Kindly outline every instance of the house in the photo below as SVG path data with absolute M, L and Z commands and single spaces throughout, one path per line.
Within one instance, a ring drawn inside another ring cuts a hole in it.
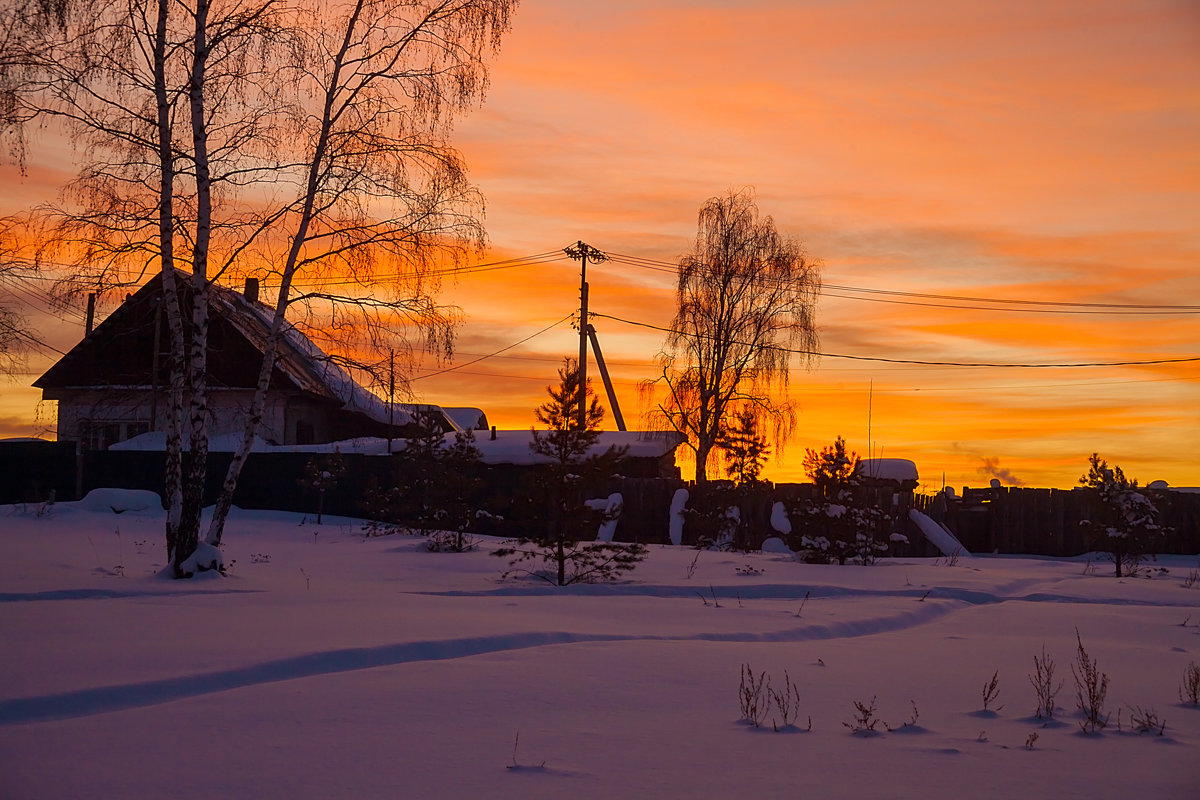
M 58 402 L 58 440 L 80 442 L 86 450 L 99 450 L 148 432 L 166 430 L 169 336 L 163 306 L 161 274 L 145 284 L 32 384 L 43 391 L 43 399 Z M 411 430 L 416 412 L 432 414 L 447 433 L 461 427 L 437 406 L 389 405 L 359 385 L 310 340 L 293 327 L 280 340 L 259 436 L 268 444 L 289 445 L 317 444 L 359 437 L 401 437 Z M 208 344 L 210 431 L 211 438 L 242 435 L 274 309 L 257 302 L 257 282 L 248 281 L 246 294 L 215 284 L 211 287 Z M 456 415 L 473 422 L 473 427 L 486 429 L 486 417 L 477 409 L 457 409 Z M 177 274 L 182 306 L 190 307 L 191 287 L 183 273 Z

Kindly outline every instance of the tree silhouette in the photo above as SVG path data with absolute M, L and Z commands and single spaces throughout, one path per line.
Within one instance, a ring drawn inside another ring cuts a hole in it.
M 747 190 L 710 198 L 700 210 L 697 236 L 691 251 L 679 260 L 677 289 L 677 312 L 659 359 L 660 377 L 642 384 L 642 395 L 651 402 L 650 423 L 655 429 L 682 433 L 696 460 L 695 482 L 706 483 L 708 464 L 729 417 L 744 412 L 771 424 L 777 446 L 789 436 L 795 425 L 794 405 L 787 399 L 788 372 L 794 355 L 803 363 L 811 363 L 816 357 L 815 305 L 820 285 L 819 263 L 809 260 L 798 242 L 779 234 L 771 217 L 760 217 L 752 192 Z
M 421 346 L 449 355 L 457 313 L 436 303 L 437 271 L 482 248 L 481 197 L 466 179 L 461 157 L 447 142 L 453 119 L 480 100 L 487 86 L 486 57 L 506 30 L 517 0 L 430 0 L 399 4 L 380 0 L 304 0 L 286 5 L 267 0 L 154 0 L 146 4 L 75 0 L 13 0 L 0 6 L 0 137 L 19 161 L 25 152 L 21 132 L 34 123 L 62 124 L 85 156 L 62 204 L 40 210 L 28 220 L 36 258 L 79 263 L 79 272 L 61 285 L 70 293 L 96 292 L 139 283 L 150 271 L 162 271 L 168 332 L 167 543 L 176 575 L 199 540 L 200 496 L 207 467 L 207 324 L 209 287 L 216 281 L 252 275 L 271 281 L 274 298 L 256 393 L 206 537 L 218 545 L 234 489 L 262 417 L 278 339 L 301 325 L 344 366 L 368 367 L 383 360 L 381 350 L 412 351 L 407 332 L 415 332 Z M 178 302 L 180 280 L 191 283 L 188 307 Z

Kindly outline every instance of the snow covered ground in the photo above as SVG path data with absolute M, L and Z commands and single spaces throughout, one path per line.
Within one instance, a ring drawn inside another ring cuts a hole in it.
M 412 537 L 365 539 L 354 521 L 329 518 L 319 527 L 297 514 L 235 511 L 226 534 L 230 576 L 171 582 L 155 574 L 164 561 L 161 512 L 62 504 L 42 516 L 34 506 L 0 508 L 0 798 L 528 798 L 532 797 L 1101 798 L 1195 798 L 1200 796 L 1200 709 L 1179 702 L 1179 686 L 1189 662 L 1200 662 L 1200 589 L 1183 586 L 1198 558 L 1160 559 L 1157 577 L 1115 581 L 1106 563 L 1090 571 L 1082 560 L 976 557 L 951 566 L 929 560 L 885 561 L 874 567 L 802 565 L 779 553 L 744 555 L 656 546 L 626 583 L 561 589 L 527 582 L 500 582 L 494 540 L 467 554 L 430 554 Z M 739 720 L 739 673 L 745 663 L 782 685 L 785 670 L 800 694 L 800 729 L 754 728 Z M 1077 631 L 1109 681 L 1110 726 L 1097 736 L 1080 733 L 1071 674 Z M 1049 725 L 1032 718 L 1037 700 L 1027 678 L 1043 645 L 1057 665 L 1059 713 Z M 876 736 L 856 736 L 843 724 L 875 696 L 882 723 Z M 1153 709 L 1166 724 L 1164 735 L 1130 733 L 1129 708 Z M 999 672 L 999 699 L 983 711 L 982 687 Z

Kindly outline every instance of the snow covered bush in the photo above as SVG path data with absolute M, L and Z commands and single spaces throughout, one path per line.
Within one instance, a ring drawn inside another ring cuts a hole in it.
M 736 550 L 747 553 L 750 548 L 738 502 L 738 490 L 731 481 L 713 481 L 701 486 L 694 487 L 690 494 L 689 503 L 681 512 L 684 520 L 684 531 L 691 544 L 702 549 Z
M 866 566 L 888 550 L 886 532 L 892 515 L 866 498 L 862 483 L 861 462 L 856 452 L 847 453 L 844 439 L 838 436 L 833 444 L 820 451 L 807 450 L 804 465 L 806 472 L 815 485 L 817 497 L 796 509 L 797 516 L 807 520 L 808 531 L 801 536 L 801 558 L 814 563 L 846 563 L 853 560 Z
M 1119 466 L 1110 467 L 1095 452 L 1089 457 L 1090 471 L 1079 479 L 1081 485 L 1096 490 L 1100 507 L 1094 518 L 1080 523 L 1091 529 L 1091 546 L 1113 562 L 1116 578 L 1136 574 L 1144 560 L 1151 557 L 1163 531 L 1158 521 L 1158 511 L 1154 504 L 1138 487 L 1137 480 L 1128 480 Z
M 1104 711 L 1109 681 L 1108 675 L 1099 670 L 1097 660 L 1090 657 L 1082 643 L 1078 629 L 1076 629 L 1077 641 L 1076 661 L 1072 665 L 1072 672 L 1076 688 L 1076 700 L 1078 708 L 1084 714 L 1084 719 L 1079 723 L 1082 731 L 1086 733 L 1094 733 L 1107 726 L 1108 718 Z
M 766 716 L 768 709 L 766 694 L 766 672 L 760 672 L 756 677 L 749 664 L 743 664 L 741 668 L 741 677 L 738 693 L 742 721 L 749 723 L 754 727 L 760 727 Z
M 363 528 L 368 537 L 402 532 L 429 535 L 428 548 L 436 552 L 462 552 L 473 548 L 474 540 L 465 534 L 482 518 L 489 516 L 473 503 L 479 484 L 478 474 L 481 457 L 472 430 L 456 432 L 450 444 L 433 414 L 418 410 L 416 414 L 417 428 L 405 441 L 405 449 L 395 456 L 397 468 L 395 485 L 384 489 L 372 487 L 365 492 L 365 511 L 371 520 Z
M 302 488 L 317 493 L 316 521 L 318 525 L 322 524 L 322 518 L 325 495 L 327 491 L 336 487 L 338 482 L 344 475 L 346 470 L 344 461 L 339 451 L 335 449 L 333 453 L 312 457 L 306 462 L 304 474 L 298 482 Z
M 1048 720 L 1052 719 L 1056 707 L 1055 700 L 1057 693 L 1062 687 L 1062 682 L 1054 683 L 1055 663 L 1048 655 L 1043 644 L 1041 656 L 1034 656 L 1035 671 L 1029 674 L 1028 678 L 1037 695 L 1037 707 L 1035 711 L 1035 718 Z
M 842 724 L 857 735 L 866 736 L 873 735 L 881 721 L 877 715 L 877 698 L 873 696 L 868 704 L 861 701 L 854 701 L 854 715 L 850 721 L 846 721 Z

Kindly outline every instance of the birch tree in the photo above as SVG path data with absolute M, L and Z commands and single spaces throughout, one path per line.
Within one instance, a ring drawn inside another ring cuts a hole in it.
M 700 210 L 695 245 L 679 261 L 676 293 L 678 308 L 659 358 L 660 377 L 642 384 L 642 395 L 650 401 L 650 425 L 655 429 L 681 433 L 695 458 L 695 482 L 707 483 L 707 468 L 728 421 L 740 413 L 771 423 L 777 444 L 785 440 L 795 426 L 795 407 L 786 394 L 791 363 L 810 364 L 815 360 L 818 341 L 815 317 L 820 281 L 820 264 L 808 258 L 798 241 L 781 235 L 770 216 L 761 217 L 751 191 L 732 192 L 709 199 Z
M 382 325 L 403 323 L 425 336 L 425 344 L 449 352 L 456 316 L 435 301 L 434 267 L 451 266 L 482 245 L 481 198 L 466 180 L 461 160 L 446 142 L 454 117 L 481 99 L 488 81 L 485 59 L 507 29 L 516 0 L 453 0 L 397 4 L 353 0 L 282 5 L 273 0 L 174 0 L 106 5 L 96 0 L 8 0 L 0 10 L 8 37 L 0 40 L 0 119 L 12 153 L 23 156 L 22 132 L 34 121 L 63 123 L 80 149 L 82 167 L 60 204 L 40 209 L 29 218 L 38 257 L 76 261 L 86 279 L 64 284 L 69 293 L 133 286 L 153 271 L 161 271 L 170 343 L 166 470 L 168 547 L 176 576 L 189 574 L 188 558 L 198 543 L 200 508 L 207 465 L 207 331 L 212 283 L 252 273 L 278 280 L 274 314 L 242 447 L 234 457 L 207 539 L 218 545 L 230 500 L 262 413 L 279 339 L 294 323 L 287 314 L 302 309 L 310 325 L 366 334 L 367 343 L 383 344 Z M 297 276 L 324 278 L 341 276 L 344 288 L 295 293 Z M 176 264 L 186 266 L 190 305 L 183 307 Z

